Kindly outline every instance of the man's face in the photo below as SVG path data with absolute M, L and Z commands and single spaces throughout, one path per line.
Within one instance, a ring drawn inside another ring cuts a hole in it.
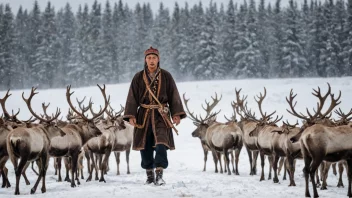
M 157 55 L 151 54 L 149 55 L 147 55 L 145 59 L 148 67 L 149 71 L 154 72 L 157 68 L 158 63 L 159 61 L 159 57 Z

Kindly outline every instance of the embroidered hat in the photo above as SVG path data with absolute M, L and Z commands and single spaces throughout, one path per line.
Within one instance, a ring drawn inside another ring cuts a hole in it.
M 159 58 L 159 51 L 155 48 L 153 48 L 152 46 L 144 52 L 145 57 L 148 55 L 153 54 L 157 55 Z

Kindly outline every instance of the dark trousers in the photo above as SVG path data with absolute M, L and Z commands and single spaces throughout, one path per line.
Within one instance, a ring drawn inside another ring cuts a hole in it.
M 141 165 L 142 169 L 152 169 L 158 167 L 162 167 L 164 170 L 168 167 L 167 150 L 169 148 L 162 144 L 157 144 L 154 148 L 155 142 L 154 135 L 152 130 L 152 126 L 151 125 L 148 127 L 146 139 L 145 149 L 140 151 L 142 160 Z M 154 155 L 154 150 L 155 152 L 155 158 Z

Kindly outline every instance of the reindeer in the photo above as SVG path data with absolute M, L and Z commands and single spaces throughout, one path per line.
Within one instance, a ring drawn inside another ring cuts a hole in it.
M 53 122 L 61 113 L 58 108 L 55 115 L 51 120 L 44 119 L 39 116 L 32 110 L 31 105 L 31 101 L 34 95 L 38 94 L 38 92 L 35 92 L 36 88 L 32 88 L 31 93 L 27 100 L 24 96 L 24 91 L 22 94 L 23 99 L 26 103 L 29 110 L 34 117 L 41 121 L 41 124 L 36 125 L 30 128 L 22 127 L 16 128 L 8 134 L 7 139 L 7 147 L 8 153 L 15 170 L 16 178 L 16 184 L 15 195 L 20 195 L 19 186 L 20 176 L 23 170 L 24 166 L 30 161 L 36 161 L 39 166 L 39 175 L 37 180 L 34 186 L 31 190 L 31 194 L 34 194 L 40 181 L 42 180 L 42 193 L 46 193 L 45 181 L 46 173 L 48 165 L 49 158 L 48 151 L 49 146 L 52 138 L 56 136 L 65 136 L 65 133 L 54 123 Z M 20 157 L 20 163 L 17 162 Z
M 94 159 L 93 153 L 95 153 L 103 155 L 103 160 L 99 166 L 101 170 L 101 176 L 99 181 L 102 182 L 102 181 L 106 182 L 104 178 L 104 173 L 106 172 L 108 160 L 111 152 L 118 152 L 118 158 L 116 158 L 117 164 L 117 174 L 120 175 L 119 166 L 119 152 L 126 150 L 127 170 L 127 174 L 130 174 L 129 165 L 129 155 L 132 143 L 132 135 L 133 127 L 129 125 L 126 125 L 121 116 L 121 113 L 125 110 L 123 108 L 116 114 L 112 116 L 112 111 L 107 113 L 110 119 L 99 122 L 97 125 L 103 132 L 102 136 L 97 137 L 92 139 L 88 141 L 84 147 L 84 150 L 90 152 L 90 156 L 92 163 L 92 169 L 90 170 L 90 174 L 87 181 L 91 181 L 92 176 L 93 168 L 98 172 L 96 163 Z
M 244 144 L 249 158 L 250 166 L 250 175 L 256 175 L 257 169 L 256 169 L 258 154 L 259 154 L 259 150 L 256 143 L 257 141 L 257 137 L 249 136 L 249 133 L 255 129 L 257 123 L 256 120 L 255 115 L 251 113 L 248 109 L 245 103 L 247 96 L 243 96 L 241 100 L 240 95 L 241 89 L 239 90 L 235 89 L 236 95 L 236 101 L 238 102 L 233 102 L 233 107 L 235 107 L 236 111 L 237 114 L 240 115 L 241 119 L 238 123 L 238 124 L 241 129 L 243 134 L 242 135 Z M 271 172 L 268 177 L 271 178 Z
M 3 179 L 2 188 L 7 187 L 7 188 L 12 186 L 11 185 L 7 177 L 7 173 L 8 171 L 5 165 L 9 158 L 7 150 L 7 135 L 14 129 L 12 128 L 23 127 L 27 127 L 30 123 L 35 121 L 37 119 L 32 119 L 32 116 L 29 120 L 25 121 L 21 121 L 17 119 L 17 115 L 20 113 L 20 109 L 15 115 L 13 111 L 12 112 L 12 116 L 8 113 L 5 107 L 5 103 L 9 96 L 12 96 L 9 93 L 10 90 L 8 90 L 4 98 L 0 99 L 0 103 L 4 114 L 4 118 L 0 118 L 0 173 Z M 26 185 L 30 185 L 30 183 L 27 178 L 26 174 L 26 170 L 29 165 L 29 163 L 27 163 L 23 169 L 23 170 L 22 174 L 25 180 Z
M 71 187 L 76 187 L 74 176 L 76 174 L 77 185 L 81 185 L 79 179 L 77 176 L 77 167 L 79 154 L 83 145 L 90 139 L 98 136 L 102 134 L 100 130 L 96 126 L 93 120 L 103 114 L 107 107 L 110 101 L 110 97 L 107 99 L 105 91 L 105 84 L 103 88 L 98 85 L 99 88 L 104 98 L 105 104 L 104 108 L 95 116 L 89 119 L 84 115 L 88 108 L 87 108 L 80 112 L 74 107 L 71 101 L 70 97 L 74 92 L 71 93 L 70 90 L 71 86 L 67 86 L 66 97 L 67 101 L 71 109 L 85 121 L 83 122 L 78 122 L 74 124 L 68 124 L 61 129 L 66 135 L 63 137 L 56 137 L 52 139 L 51 145 L 49 150 L 49 154 L 54 157 L 70 157 L 71 163 Z M 93 104 L 90 102 L 89 106 Z
M 280 144 L 284 142 L 284 139 L 277 133 L 271 133 L 274 131 L 278 131 L 281 129 L 275 124 L 282 119 L 277 116 L 274 121 L 270 121 L 271 116 L 277 112 L 275 111 L 268 115 L 262 111 L 262 103 L 266 95 L 266 89 L 264 86 L 264 96 L 261 92 L 259 97 L 257 95 L 258 101 L 255 97 L 255 99 L 258 104 L 260 113 L 262 116 L 261 120 L 257 120 L 257 124 L 255 129 L 249 133 L 249 136 L 257 136 L 257 148 L 259 148 L 261 160 L 262 170 L 260 181 L 264 180 L 264 155 L 268 155 L 270 159 L 271 158 L 275 160 L 271 162 L 274 170 L 274 177 L 273 179 L 274 183 L 278 183 L 277 170 L 277 164 L 281 153 L 281 156 L 284 156 L 284 151 Z M 271 171 L 271 166 L 270 169 Z
M 226 124 L 217 122 L 215 121 L 215 117 L 220 111 L 214 113 L 211 112 L 221 99 L 221 96 L 219 100 L 216 93 L 215 99 L 213 96 L 213 103 L 205 101 L 207 108 L 202 107 L 207 113 L 206 117 L 203 120 L 201 116 L 199 120 L 197 115 L 196 117 L 189 111 L 188 104 L 189 99 L 185 99 L 185 93 L 183 97 L 186 108 L 188 113 L 197 126 L 197 128 L 192 134 L 193 137 L 199 137 L 204 144 L 215 154 L 217 154 L 219 160 L 220 158 L 220 154 L 223 153 L 225 158 L 225 164 L 227 167 L 227 169 L 230 170 L 229 165 L 229 151 L 236 149 L 241 149 L 243 145 L 242 138 L 242 131 L 238 126 L 236 122 L 231 122 Z M 228 171 L 228 175 L 231 175 L 231 171 L 229 171 Z M 238 173 L 238 168 L 236 173 Z M 221 171 L 222 173 L 222 166 Z
M 309 185 L 309 175 L 313 186 L 314 197 L 318 197 L 318 193 L 316 187 L 316 183 L 314 175 L 317 169 L 323 160 L 330 162 L 335 162 L 343 159 L 347 161 L 348 167 L 348 181 L 349 183 L 347 196 L 352 197 L 351 189 L 352 169 L 352 147 L 350 143 L 352 139 L 352 127 L 349 125 L 336 126 L 332 121 L 326 119 L 328 115 L 336 106 L 340 104 L 341 90 L 337 99 L 331 92 L 330 84 L 328 84 L 328 92 L 322 97 L 319 86 L 318 91 L 314 89 L 313 95 L 319 99 L 316 112 L 313 116 L 307 109 L 308 116 L 301 113 L 299 115 L 294 109 L 294 105 L 290 104 L 292 110 L 291 114 L 307 121 L 302 125 L 300 134 L 291 141 L 295 141 L 299 140 L 301 144 L 301 150 L 304 160 L 305 165 L 303 171 L 304 173 L 306 186 L 305 191 L 305 196 L 310 198 Z M 330 95 L 331 103 L 325 114 L 321 112 L 326 100 Z M 291 102 L 296 95 L 292 97 Z M 292 91 L 291 89 L 291 95 L 293 95 Z

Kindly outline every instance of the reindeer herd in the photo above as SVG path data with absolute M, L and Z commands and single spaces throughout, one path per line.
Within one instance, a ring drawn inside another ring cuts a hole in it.
M 193 122 L 196 127 L 191 136 L 199 138 L 204 152 L 204 167 L 203 171 L 206 171 L 207 152 L 211 151 L 213 155 L 215 166 L 215 172 L 218 172 L 217 164 L 220 162 L 220 171 L 222 174 L 221 155 L 224 154 L 225 170 L 230 175 L 231 173 L 229 165 L 229 155 L 235 152 L 236 164 L 236 170 L 232 169 L 234 174 L 238 175 L 238 157 L 243 145 L 245 146 L 249 157 L 250 167 L 250 175 L 255 175 L 257 171 L 256 161 L 259 154 L 261 161 L 261 172 L 260 181 L 264 180 L 264 160 L 267 155 L 270 163 L 270 170 L 268 179 L 271 179 L 271 172 L 272 168 L 274 172 L 273 182 L 278 184 L 278 164 L 279 160 L 283 162 L 285 167 L 284 173 L 288 173 L 290 181 L 289 186 L 296 186 L 294 178 L 296 159 L 304 159 L 305 196 L 310 198 L 309 185 L 310 181 L 312 182 L 314 197 L 318 197 L 317 186 L 321 185 L 321 189 L 326 189 L 327 172 L 332 164 L 335 169 L 338 162 L 340 176 L 338 186 L 339 187 L 343 186 L 341 177 L 343 170 L 346 166 L 348 178 L 348 191 L 347 196 L 352 197 L 351 189 L 352 169 L 352 109 L 346 114 L 340 109 L 334 110 L 340 104 L 341 90 L 337 98 L 331 91 L 330 85 L 328 83 L 328 91 L 323 95 L 319 87 L 317 90 L 313 89 L 313 95 L 319 100 L 313 114 L 307 109 L 306 114 L 296 112 L 295 107 L 297 103 L 294 100 L 297 95 L 291 90 L 290 94 L 285 98 L 289 106 L 287 111 L 294 116 L 302 120 L 303 125 L 299 126 L 298 121 L 294 125 L 284 121 L 280 127 L 278 123 L 283 117 L 275 116 L 276 111 L 269 114 L 262 111 L 262 105 L 263 101 L 266 96 L 266 89 L 255 98 L 261 115 L 257 118 L 253 110 L 248 109 L 247 102 L 247 96 L 241 96 L 241 90 L 236 90 L 236 100 L 231 103 L 234 113 L 227 123 L 221 123 L 216 121 L 216 117 L 220 111 L 213 111 L 214 107 L 218 104 L 221 99 L 216 96 L 212 98 L 212 103 L 206 101 L 206 107 L 202 106 L 206 113 L 204 118 L 193 113 L 188 106 L 189 99 L 182 95 L 188 116 Z M 339 120 L 331 119 L 333 111 L 339 116 Z M 321 179 L 319 179 L 318 170 L 320 165 Z M 325 104 L 329 97 L 330 104 Z M 241 116 L 238 121 L 236 115 Z M 286 174 L 283 175 L 285 180 Z
M 6 109 L 5 102 L 11 95 L 8 90 L 4 98 L 0 99 L 0 103 L 3 111 L 3 115 L 0 119 L 0 174 L 2 178 L 2 187 L 10 187 L 11 185 L 8 179 L 8 171 L 5 165 L 9 158 L 14 166 L 16 181 L 15 195 L 20 194 L 19 185 L 21 175 L 25 180 L 27 185 L 31 185 L 26 176 L 26 170 L 31 162 L 36 162 L 39 171 L 37 180 L 31 190 L 31 194 L 35 193 L 40 182 L 42 181 L 42 185 L 41 192 L 46 192 L 45 180 L 50 157 L 54 158 L 56 173 L 58 176 L 58 182 L 62 181 L 61 174 L 61 165 L 62 159 L 64 159 L 66 170 L 66 176 L 65 181 L 70 182 L 72 188 L 80 184 L 79 175 L 80 173 L 83 180 L 82 162 L 84 155 L 87 159 L 87 166 L 89 174 L 87 181 L 91 181 L 94 169 L 96 172 L 96 180 L 105 182 L 104 175 L 108 169 L 108 160 L 112 151 L 115 155 L 118 169 L 119 167 L 120 157 L 120 152 L 126 151 L 126 159 L 129 167 L 129 155 L 132 143 L 133 127 L 122 120 L 123 106 L 119 112 L 114 112 L 110 105 L 110 97 L 106 96 L 105 84 L 103 88 L 98 85 L 104 100 L 104 107 L 97 113 L 94 112 L 92 106 L 93 102 L 90 99 L 88 107 L 82 105 L 84 98 L 81 102 L 77 99 L 79 106 L 79 110 L 71 103 L 71 97 L 73 93 L 70 86 L 67 87 L 66 94 L 66 98 L 70 107 L 67 117 L 67 121 L 63 121 L 58 118 L 61 113 L 58 108 L 56 113 L 50 116 L 46 111 L 49 105 L 42 104 L 44 115 L 38 115 L 32 108 L 31 102 L 33 97 L 37 94 L 36 88 L 32 88 L 30 96 L 26 99 L 23 92 L 22 97 L 26 104 L 32 116 L 29 120 L 20 120 L 16 117 L 20 112 L 10 115 Z M 89 110 L 92 116 L 90 119 L 87 115 Z M 100 169 L 101 174 L 99 179 L 98 173 Z M 104 113 L 108 116 L 104 119 Z M 71 172 L 71 180 L 68 173 Z M 128 166 L 128 174 L 130 173 Z
M 239 175 L 239 156 L 243 146 L 247 149 L 250 165 L 249 175 L 257 175 L 257 159 L 259 154 L 261 161 L 261 172 L 260 181 L 265 180 L 264 167 L 265 156 L 268 156 L 270 166 L 268 179 L 271 179 L 271 169 L 274 174 L 273 179 L 274 183 L 278 183 L 279 164 L 283 162 L 285 179 L 287 171 L 290 181 L 289 186 L 296 186 L 294 176 L 296 159 L 304 159 L 305 196 L 310 198 L 309 185 L 310 180 L 313 187 L 314 197 L 318 197 L 317 186 L 321 185 L 321 189 L 326 189 L 327 174 L 331 165 L 334 169 L 338 163 L 340 178 L 337 186 L 343 186 L 341 175 L 345 166 L 348 177 L 348 196 L 352 197 L 351 189 L 352 165 L 352 123 L 352 109 L 346 114 L 340 109 L 333 111 L 340 103 L 341 91 L 337 98 L 331 91 L 329 83 L 327 92 L 323 95 L 319 87 L 312 94 L 319 100 L 313 114 L 307 109 L 305 114 L 296 112 L 295 107 L 297 102 L 294 101 L 296 96 L 292 90 L 286 98 L 289 113 L 302 120 L 302 125 L 285 122 L 279 127 L 278 123 L 283 117 L 275 116 L 276 111 L 269 114 L 262 111 L 262 103 L 266 96 L 266 89 L 255 98 L 261 115 L 257 117 L 247 106 L 247 96 L 241 96 L 241 90 L 236 90 L 236 99 L 231 104 L 234 113 L 227 123 L 216 122 L 216 117 L 220 111 L 213 111 L 221 99 L 216 94 L 211 103 L 206 101 L 206 107 L 202 106 L 206 113 L 205 117 L 195 115 L 188 107 L 189 99 L 183 94 L 183 99 L 188 116 L 193 122 L 196 127 L 191 136 L 199 138 L 204 152 L 204 167 L 202 171 L 206 171 L 207 153 L 211 151 L 215 165 L 215 172 L 219 172 L 217 163 L 220 163 L 220 173 L 224 172 L 220 157 L 224 156 L 225 173 Z M 3 115 L 0 119 L 0 174 L 2 178 L 2 187 L 10 187 L 8 171 L 5 165 L 9 158 L 14 166 L 16 181 L 15 195 L 20 194 L 19 183 L 22 175 L 27 185 L 30 185 L 26 175 L 26 170 L 32 161 L 32 168 L 35 172 L 33 161 L 38 167 L 38 177 L 30 193 L 35 193 L 40 182 L 42 182 L 41 192 L 46 192 L 45 180 L 50 158 L 54 158 L 55 172 L 58 176 L 57 182 L 62 182 L 61 171 L 62 159 L 66 169 L 66 175 L 64 181 L 70 182 L 71 187 L 75 187 L 83 178 L 83 158 L 86 158 L 89 176 L 85 181 L 98 180 L 105 183 L 104 176 L 109 169 L 109 157 L 113 151 L 117 165 L 117 175 L 119 175 L 120 152 L 126 151 L 127 173 L 130 174 L 129 163 L 129 157 L 133 135 L 133 127 L 122 120 L 123 106 L 119 112 L 114 112 L 110 105 L 110 98 L 106 94 L 105 87 L 98 86 L 104 99 L 104 105 L 97 114 L 92 107 L 93 103 L 90 99 L 88 106 L 83 105 L 84 100 L 77 100 L 78 109 L 71 102 L 72 91 L 69 85 L 66 90 L 66 99 L 70 108 L 66 117 L 67 121 L 60 119 L 60 109 L 50 116 L 47 112 L 48 105 L 42 104 L 44 115 L 39 115 L 32 109 L 31 100 L 38 93 L 34 87 L 27 99 L 23 92 L 22 97 L 32 115 L 28 120 L 19 120 L 17 117 L 20 112 L 9 114 L 6 108 L 5 102 L 11 95 L 8 90 L 4 98 L 0 99 Z M 332 119 L 332 112 L 336 113 L 340 119 L 336 120 Z M 232 171 L 230 167 L 230 155 L 232 162 Z M 320 165 L 320 179 L 317 171 Z M 328 99 L 331 104 L 325 104 Z M 92 117 L 88 117 L 88 111 Z

